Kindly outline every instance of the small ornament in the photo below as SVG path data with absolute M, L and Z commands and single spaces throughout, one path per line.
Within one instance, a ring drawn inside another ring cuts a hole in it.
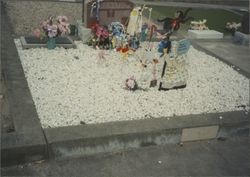
M 157 86 L 156 70 L 156 64 L 160 62 L 159 61 L 158 59 L 153 59 L 153 70 L 152 75 L 153 73 L 153 78 L 150 83 L 150 87 L 154 87 Z
M 132 77 L 131 77 L 127 79 L 126 78 L 125 85 L 127 90 L 130 90 L 135 91 L 138 87 L 138 85 L 133 75 Z

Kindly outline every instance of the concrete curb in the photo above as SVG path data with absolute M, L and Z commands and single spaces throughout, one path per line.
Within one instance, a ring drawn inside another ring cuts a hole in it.
M 140 5 L 144 5 L 144 4 L 148 5 L 161 6 L 180 7 L 184 7 L 187 8 L 189 7 L 194 8 L 211 9 L 222 9 L 239 10 L 243 10 L 247 11 L 249 7 L 245 6 L 228 5 L 207 3 L 200 2 L 202 3 L 190 2 L 191 3 L 185 2 L 167 1 L 154 1 L 136 0 L 130 0 L 135 4 Z
M 113 122 L 100 124 L 86 125 L 66 127 L 45 129 L 45 133 L 47 138 L 50 156 L 54 158 L 60 158 L 83 155 L 94 155 L 92 154 L 111 152 L 152 145 L 177 144 L 186 141 L 191 141 L 209 139 L 221 137 L 228 137 L 237 136 L 240 134 L 249 134 L 249 116 L 240 110 L 239 112 L 213 113 L 201 115 L 193 115 L 177 117 L 140 120 L 117 122 Z M 210 131 L 213 135 L 211 137 L 207 136 Z M 192 132 L 186 134 L 187 130 Z M 189 138 L 184 140 L 183 137 Z M 197 136 L 197 130 L 199 135 Z
M 20 39 L 22 46 L 23 50 L 24 49 L 36 48 L 47 47 L 47 44 L 46 43 L 40 44 L 36 44 L 28 43 L 26 40 L 26 36 L 24 37 L 25 36 L 21 36 Z M 71 38 L 67 36 L 68 37 L 57 37 L 56 40 L 57 42 L 57 38 L 62 38 L 60 39 L 68 40 L 69 43 L 57 43 L 56 41 L 56 47 L 62 47 L 66 49 L 75 48 L 76 48 L 76 44 L 74 42 Z
M 40 160 L 46 158 L 47 154 L 47 148 L 46 141 L 44 135 L 35 107 L 27 82 L 25 78 L 21 63 L 10 31 L 11 28 L 4 10 L 1 6 L 1 23 L 4 25 L 1 25 L 1 56 L 2 70 L 6 77 L 6 88 L 7 90 L 6 97 L 8 97 L 10 104 L 10 111 L 12 115 L 15 129 L 15 132 L 11 133 L 2 134 L 1 139 L 1 162 L 2 166 L 21 163 L 25 162 L 30 161 Z

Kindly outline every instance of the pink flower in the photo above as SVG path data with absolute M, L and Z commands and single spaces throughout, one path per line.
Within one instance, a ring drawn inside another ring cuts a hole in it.
M 41 36 L 41 31 L 39 29 L 35 29 L 33 32 L 34 36 L 36 36 L 38 38 L 42 37 Z
M 130 90 L 135 91 L 138 87 L 137 83 L 133 75 L 132 77 L 131 77 L 127 79 L 126 78 L 125 85 L 127 90 Z
M 54 23 L 53 18 L 51 15 L 49 18 L 41 23 L 41 26 L 44 31 L 48 37 L 55 37 L 59 35 L 64 35 L 70 33 L 70 30 L 68 22 L 67 22 L 68 20 L 66 16 L 58 16 L 56 20 L 57 24 Z M 38 30 L 35 35 L 36 37 L 38 34 Z
M 58 29 L 57 25 L 47 25 L 48 37 L 52 38 L 50 37 L 56 37 L 57 33 L 58 35 L 57 30 Z
M 69 34 L 70 32 L 69 24 L 68 22 L 68 18 L 65 16 L 58 16 L 57 19 L 58 25 L 58 29 L 61 35 Z

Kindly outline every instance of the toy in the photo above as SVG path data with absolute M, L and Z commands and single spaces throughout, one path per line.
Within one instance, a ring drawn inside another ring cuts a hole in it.
M 167 35 L 166 37 L 165 35 L 165 38 L 161 40 L 158 46 L 158 52 L 162 54 L 161 55 L 160 57 L 161 57 L 165 54 L 169 53 L 169 52 L 171 48 L 171 41 L 169 40 L 170 36 L 171 35 Z
M 91 16 L 96 18 L 96 19 L 99 23 L 100 17 L 100 12 L 99 14 L 100 7 L 100 3 L 104 0 L 95 0 L 91 5 Z
M 128 24 L 127 29 L 127 33 L 131 36 L 137 35 L 138 34 L 142 32 L 143 24 L 142 16 L 143 12 L 145 9 L 149 10 L 149 16 L 148 21 L 150 21 L 152 8 L 149 8 L 144 5 L 143 7 L 137 6 L 139 7 L 136 7 L 131 11 Z
M 136 36 L 134 36 L 130 38 L 128 42 L 129 46 L 134 50 L 137 50 L 135 49 L 139 48 L 140 43 Z
M 127 28 L 127 33 L 132 36 L 136 35 L 136 34 L 141 32 L 142 26 L 142 8 L 140 7 L 135 7 L 131 12 L 130 14 L 129 21 Z
M 176 11 L 175 16 L 174 18 L 167 17 L 163 19 L 159 20 L 161 19 L 156 20 L 159 22 L 164 22 L 163 28 L 165 31 L 165 33 L 171 33 L 178 30 L 180 27 L 181 22 L 183 24 L 188 21 L 195 19 L 192 17 L 187 17 L 188 12 L 193 9 L 189 8 L 184 12 L 180 11 Z

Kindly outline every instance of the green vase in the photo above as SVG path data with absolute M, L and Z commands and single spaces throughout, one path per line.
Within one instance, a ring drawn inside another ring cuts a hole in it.
M 47 44 L 47 48 L 50 49 L 54 49 L 56 46 L 55 38 L 51 37 L 53 38 L 48 38 Z

